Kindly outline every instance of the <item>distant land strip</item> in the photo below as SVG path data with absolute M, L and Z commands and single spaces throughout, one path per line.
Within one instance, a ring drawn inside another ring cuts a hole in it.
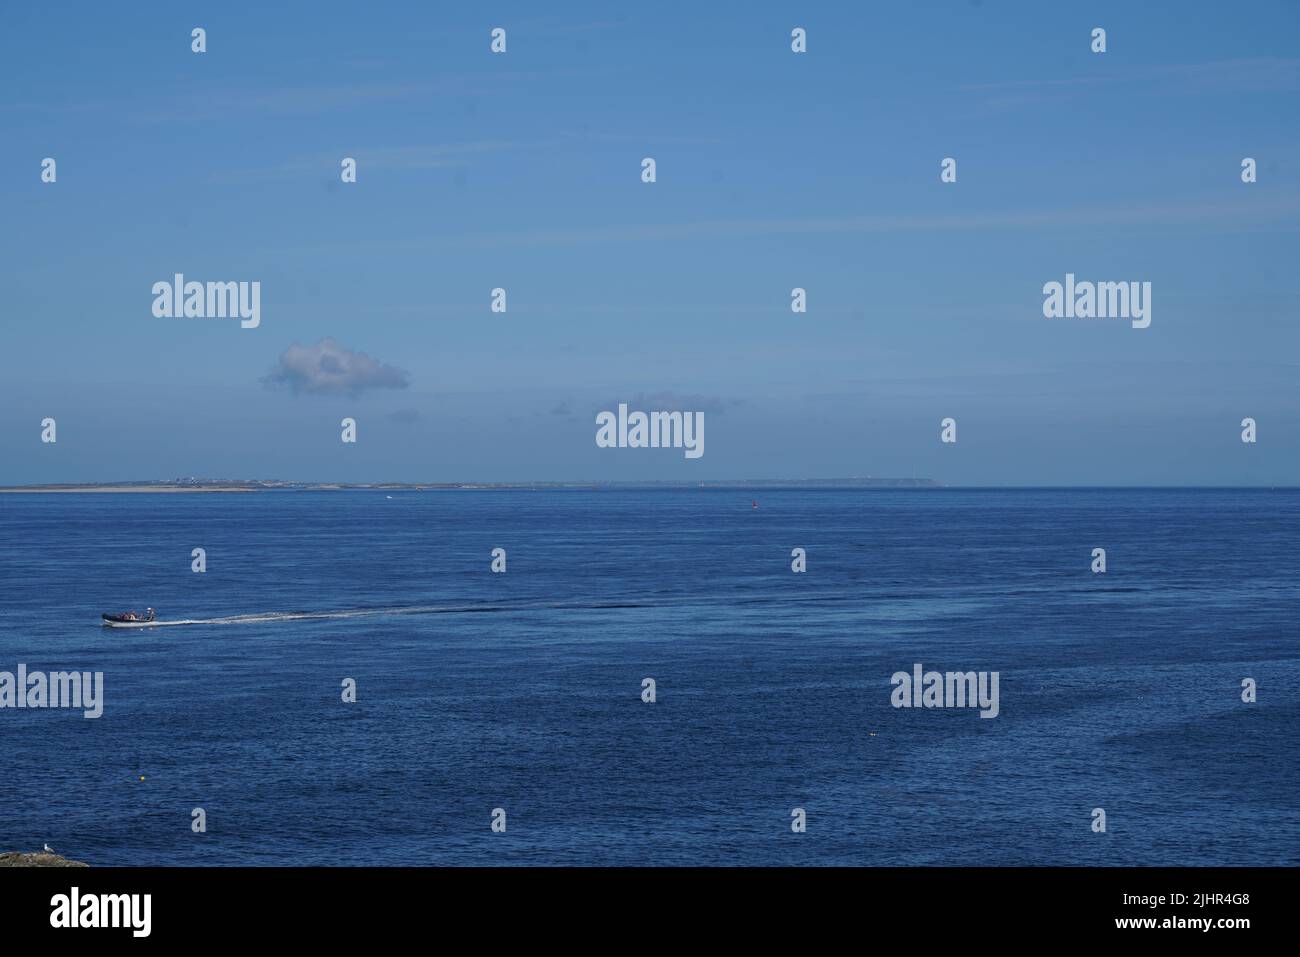
M 397 490 L 408 491 L 451 490 L 516 490 L 597 489 L 712 488 L 718 489 L 771 488 L 943 488 L 944 484 L 928 478 L 897 478 L 851 477 L 835 479 L 784 480 L 780 479 L 748 479 L 692 481 L 585 481 L 563 482 L 339 483 L 296 482 L 269 480 L 221 480 L 196 478 L 108 483 L 78 483 L 11 486 L 0 486 L 0 493 L 237 493 L 265 491 Z

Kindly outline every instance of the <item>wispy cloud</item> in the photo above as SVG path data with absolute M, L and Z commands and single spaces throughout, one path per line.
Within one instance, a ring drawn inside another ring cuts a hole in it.
M 1300 58 L 1256 57 L 1232 59 L 1196 64 L 1166 64 L 1067 77 L 1033 78 L 961 85 L 959 92 L 989 96 L 988 104 L 1003 106 L 1057 99 L 1085 91 L 1106 88 L 1124 88 L 1126 93 L 1192 94 L 1221 93 L 1283 93 L 1300 91 Z
M 463 143 L 415 145 L 347 150 L 298 157 L 272 166 L 219 171 L 210 175 L 211 182 L 231 182 L 279 176 L 300 176 L 324 173 L 332 178 L 337 176 L 341 157 L 348 154 L 358 161 L 360 176 L 375 170 L 425 170 L 466 167 L 470 165 L 470 156 L 535 148 L 536 142 L 516 141 L 484 141 Z
M 417 423 L 421 418 L 421 414 L 418 410 L 411 408 L 401 408 L 388 413 L 386 418 L 396 423 L 406 425 Z
M 1039 230 L 1066 227 L 1109 226 L 1162 227 L 1207 224 L 1219 229 L 1229 226 L 1285 222 L 1294 227 L 1300 212 L 1300 194 L 1292 193 L 1258 199 L 1235 201 L 1189 199 L 1170 203 L 1105 207 L 1089 206 L 1038 210 L 947 214 L 911 214 L 785 219 L 712 220 L 650 225 L 613 226 L 459 237 L 444 242 L 459 247 L 529 246 L 812 234 L 967 231 L 972 230 Z M 433 239 L 434 246 L 445 241 Z
M 520 22 L 519 27 L 526 31 L 542 35 L 560 35 L 588 33 L 615 28 L 622 25 L 620 21 L 606 19 L 581 22 L 556 22 L 552 20 L 535 19 Z
M 299 176 L 322 172 L 336 177 L 341 156 L 348 155 L 356 159 L 361 170 L 412 171 L 470 167 L 474 158 L 510 152 L 549 151 L 581 148 L 592 143 L 644 143 L 648 140 L 660 145 L 709 145 L 724 142 L 717 138 L 677 136 L 638 136 L 630 134 L 595 132 L 565 132 L 550 137 L 377 147 L 360 147 L 297 157 L 271 166 L 217 171 L 209 177 L 210 182 L 231 182 L 279 176 Z
M 0 104 L 0 112 L 70 112 L 89 111 L 149 122 L 201 121 L 228 115 L 272 114 L 276 115 L 313 114 L 352 109 L 386 100 L 395 100 L 438 91 L 428 83 L 365 83 L 271 87 L 250 87 L 163 97 L 144 106 L 137 100 L 108 101 L 104 100 L 48 103 L 29 101 Z
M 192 123 L 229 118 L 242 119 L 251 116 L 309 116 L 360 109 L 387 102 L 457 98 L 517 92 L 554 80 L 580 78 L 608 77 L 610 71 L 570 68 L 529 71 L 499 71 L 443 77 L 433 82 L 427 80 L 361 81 L 298 85 L 248 85 L 162 96 L 155 100 L 134 99 L 61 102 L 24 101 L 0 103 L 0 112 L 77 112 L 90 111 L 144 123 Z
M 1293 232 L 1300 227 L 1300 192 L 1283 192 L 1231 201 L 1190 197 L 1161 204 L 1062 207 L 1019 211 L 820 217 L 785 219 L 734 219 L 587 227 L 567 230 L 544 230 L 446 236 L 375 242 L 371 249 L 403 252 L 442 249 L 477 249 L 762 237 L 795 235 L 874 234 L 1006 230 L 1042 231 L 1065 228 L 1126 226 L 1135 229 L 1161 229 L 1206 226 L 1218 232 L 1237 228 L 1282 227 Z M 318 253 L 337 247 L 332 243 L 276 247 L 275 252 Z
M 697 394 L 685 394 L 668 391 L 641 392 L 612 399 L 593 409 L 593 415 L 599 411 L 616 409 L 619 403 L 626 403 L 630 409 L 637 409 L 645 411 L 695 411 L 718 415 L 723 414 L 728 408 L 743 405 L 745 400 L 724 398 Z

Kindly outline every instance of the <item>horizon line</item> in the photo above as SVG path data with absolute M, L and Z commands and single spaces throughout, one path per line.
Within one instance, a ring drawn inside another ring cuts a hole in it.
M 0 486 L 0 493 L 152 491 L 223 493 L 227 492 L 290 491 L 437 490 L 553 490 L 607 488 L 655 488 L 678 489 L 705 488 L 848 488 L 885 490 L 1300 490 L 1300 484 L 1259 483 L 1246 485 L 1190 484 L 954 484 L 924 477 L 898 477 L 852 476 L 831 478 L 638 479 L 589 479 L 502 481 L 477 480 L 412 482 L 404 481 L 371 481 L 363 482 L 263 479 L 158 479 L 57 483 L 38 483 Z

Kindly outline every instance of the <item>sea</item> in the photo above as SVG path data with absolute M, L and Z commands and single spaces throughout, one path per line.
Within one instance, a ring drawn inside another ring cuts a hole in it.
M 102 716 L 88 719 L 77 709 L 0 708 L 0 851 L 41 848 L 94 865 L 1293 865 L 1300 862 L 1300 490 L 733 488 L 663 488 L 302 491 L 186 494 L 0 494 L 0 670 L 103 672 Z M 998 715 L 985 719 L 977 707 L 894 707 L 894 674 L 924 671 L 998 673 Z M 159 624 L 138 629 L 101 628 L 100 613 L 156 606 Z M 505 572 L 492 571 L 494 549 L 505 549 Z M 1096 548 L 1105 549 L 1106 571 L 1093 572 Z

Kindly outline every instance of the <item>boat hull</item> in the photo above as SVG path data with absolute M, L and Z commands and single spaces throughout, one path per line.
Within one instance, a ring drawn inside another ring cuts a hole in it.
M 154 618 L 144 619 L 125 619 L 120 616 L 102 614 L 102 625 L 106 627 L 131 628 L 132 627 L 147 627 L 154 624 Z

